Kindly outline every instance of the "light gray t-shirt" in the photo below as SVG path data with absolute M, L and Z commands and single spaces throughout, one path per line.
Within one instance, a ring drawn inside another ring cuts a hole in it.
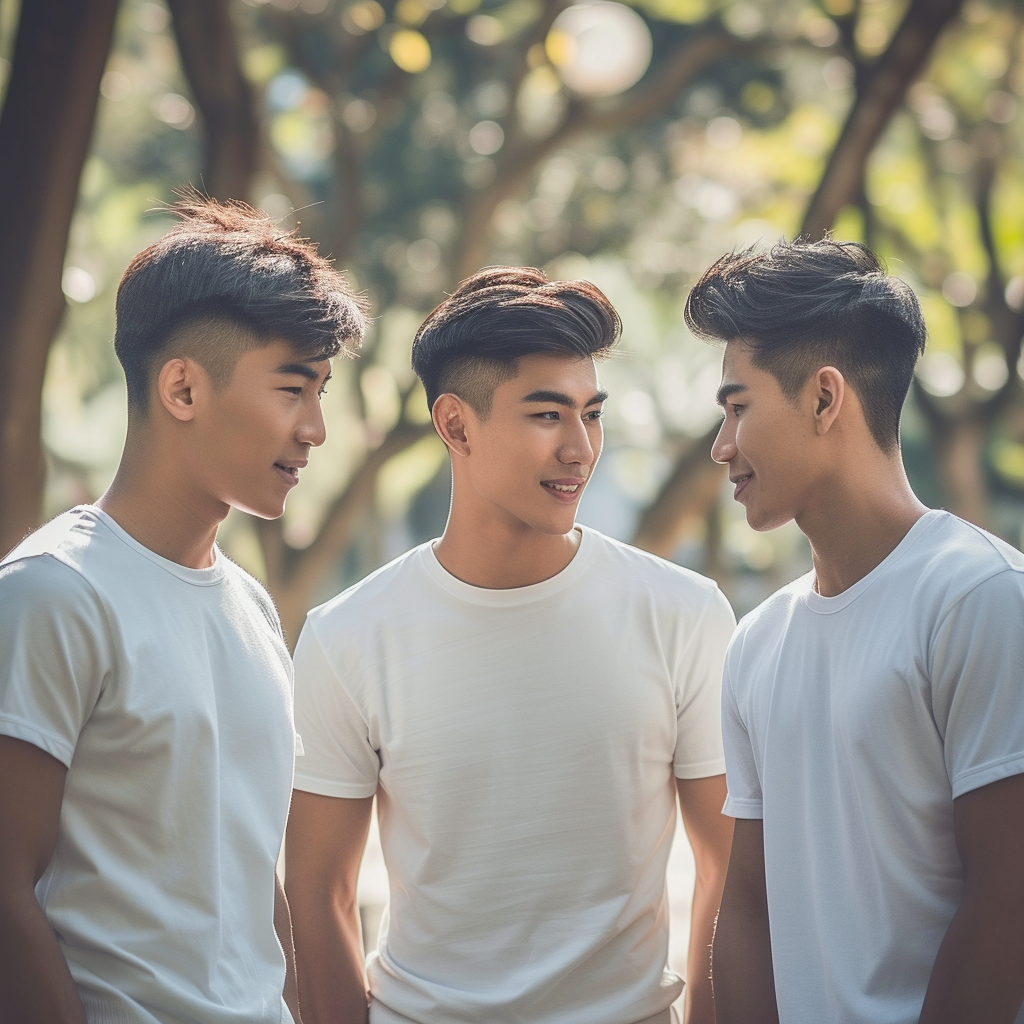
M 0 566 L 0 733 L 38 746 L 68 767 L 55 853 L 36 894 L 58 937 L 91 1024 L 279 1024 L 292 1021 L 282 999 L 285 965 L 273 926 L 274 874 L 288 808 L 293 770 L 292 673 L 273 602 L 259 585 L 218 551 L 213 567 L 196 571 L 167 560 L 140 545 L 101 510 L 85 506 L 67 512 L 25 539 Z
M 500 591 L 470 586 L 447 573 L 427 543 L 310 613 L 296 649 L 296 721 L 306 754 L 297 763 L 296 788 L 333 797 L 378 796 L 382 845 L 390 880 L 390 906 L 378 948 L 368 961 L 373 1023 L 402 1020 L 423 1024 L 632 1024 L 663 1012 L 681 991 L 681 980 L 667 968 L 668 924 L 666 865 L 675 824 L 675 778 L 699 778 L 723 773 L 720 704 L 722 662 L 735 619 L 714 582 L 584 528 L 578 552 L 563 572 L 537 585 Z
M 953 801 L 957 796 L 1024 771 L 1024 554 L 944 511 L 931 511 L 919 520 L 893 552 L 869 574 L 838 596 L 823 597 L 813 591 L 813 573 L 782 589 L 741 621 L 727 658 L 723 711 L 730 816 L 763 820 L 771 941 L 780 1020 L 785 1024 L 916 1024 L 937 952 L 964 892 L 964 874 L 953 836 Z

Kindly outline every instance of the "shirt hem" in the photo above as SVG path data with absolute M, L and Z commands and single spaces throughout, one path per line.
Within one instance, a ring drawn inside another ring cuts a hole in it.
M 74 748 L 68 745 L 64 739 L 43 731 L 31 723 L 10 715 L 0 714 L 0 734 L 29 743 L 59 760 L 65 767 L 69 767 L 73 758 Z
M 743 819 L 763 819 L 763 804 L 759 801 L 734 798 L 729 796 L 724 804 L 722 813 L 731 817 Z
M 356 799 L 372 796 L 377 792 L 377 782 L 369 783 L 357 783 L 341 782 L 300 776 L 297 774 L 293 782 L 293 788 L 300 791 L 325 796 Z
M 972 769 L 953 780 L 952 795 L 954 799 L 965 794 L 1005 778 L 1024 773 L 1024 753 L 1016 753 L 1004 759 Z
M 726 770 L 726 764 L 724 758 L 720 758 L 713 761 L 702 762 L 694 765 L 673 765 L 674 774 L 677 779 L 695 779 L 713 777 L 724 774 Z

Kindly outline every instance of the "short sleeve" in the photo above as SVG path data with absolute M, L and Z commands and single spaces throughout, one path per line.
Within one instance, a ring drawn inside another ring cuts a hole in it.
M 692 637 L 683 649 L 676 671 L 677 736 L 672 769 L 676 777 L 686 779 L 702 778 L 721 774 L 724 770 L 721 730 L 721 695 L 723 662 L 735 625 L 735 616 L 725 596 L 716 586 L 711 594 Z
M 363 798 L 375 794 L 380 764 L 378 754 L 370 743 L 368 725 L 325 653 L 308 618 L 295 648 L 295 720 L 303 754 L 296 762 L 295 789 L 327 796 L 349 798 Z
M 50 555 L 35 555 L 0 566 L 0 734 L 31 743 L 70 767 L 79 737 L 102 692 L 111 665 L 109 631 L 99 600 L 88 583 L 73 569 Z
M 930 672 L 934 717 L 943 737 L 946 766 L 954 798 L 1001 779 L 1024 772 L 1024 580 L 1024 572 L 1009 569 L 982 582 L 948 611 L 937 627 L 931 646 Z
M 727 658 L 723 681 L 722 724 L 726 766 L 726 778 L 728 794 L 722 813 L 735 818 L 758 819 L 763 818 L 763 802 L 761 784 L 748 728 L 740 713 L 732 676 L 732 651 Z

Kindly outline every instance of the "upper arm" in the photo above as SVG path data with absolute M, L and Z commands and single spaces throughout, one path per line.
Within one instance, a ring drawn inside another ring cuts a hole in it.
M 46 869 L 56 845 L 66 769 L 60 761 L 32 744 L 6 736 L 0 736 L 0 885 L 5 891 L 12 887 L 33 888 Z
M 285 847 L 286 886 L 290 899 L 295 892 L 312 889 L 324 893 L 354 897 L 360 863 L 369 829 L 373 797 L 352 799 L 326 796 L 295 790 L 287 827 Z
M 967 876 L 968 891 L 985 890 L 1006 901 L 1008 907 L 1024 908 L 1024 873 L 1020 868 L 1024 860 L 1024 774 L 1017 774 L 968 792 L 954 800 L 954 831 L 957 848 Z
M 721 812 L 727 794 L 724 774 L 698 779 L 676 779 L 680 810 L 686 832 L 694 853 L 695 862 L 699 874 L 716 869 L 723 871 L 729 859 L 729 853 L 733 830 L 733 820 Z
M 722 772 L 721 703 L 723 664 L 735 624 L 735 618 L 726 597 L 716 588 L 707 597 L 703 611 L 686 644 L 678 651 L 671 671 L 675 690 L 677 725 L 673 769 L 677 777 L 698 779 Z
M 722 903 L 723 909 L 728 906 L 747 915 L 767 918 L 768 912 L 763 835 L 763 822 L 759 819 L 736 819 L 730 857 Z

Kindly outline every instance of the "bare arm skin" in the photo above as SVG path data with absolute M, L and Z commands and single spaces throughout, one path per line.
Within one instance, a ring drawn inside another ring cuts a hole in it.
M 60 946 L 35 896 L 34 887 L 48 866 L 57 840 L 66 769 L 58 760 L 31 744 L 0 735 L 0 1024 L 86 1024 L 86 1017 Z
M 970 792 L 954 800 L 954 830 L 957 847 L 966 872 L 966 887 L 962 902 L 948 929 L 938 953 L 927 990 L 920 1019 L 921 1024 L 1012 1024 L 1024 1000 L 1024 801 L 1024 775 L 1015 775 Z
M 710 952 L 728 864 L 733 831 L 733 819 L 720 813 L 727 795 L 725 775 L 698 779 L 676 779 L 680 810 L 684 826 L 694 854 L 696 875 L 691 914 L 691 927 L 687 961 L 687 985 L 684 1001 L 684 1024 L 715 1024 L 716 1020 L 710 973 Z
M 290 910 L 280 878 L 275 871 L 274 926 L 285 957 L 286 973 L 283 996 L 295 1023 L 303 1024 L 299 1008 L 295 956 L 294 940 Z
M 713 981 L 718 1024 L 778 1024 L 779 1020 L 774 982 L 766 887 L 762 820 L 736 819 L 731 856 L 713 946 Z
M 286 836 L 286 886 L 293 922 L 300 999 L 305 1024 L 367 1024 L 368 1006 L 362 940 L 356 893 L 358 872 L 370 824 L 372 797 L 348 800 L 294 791 Z

